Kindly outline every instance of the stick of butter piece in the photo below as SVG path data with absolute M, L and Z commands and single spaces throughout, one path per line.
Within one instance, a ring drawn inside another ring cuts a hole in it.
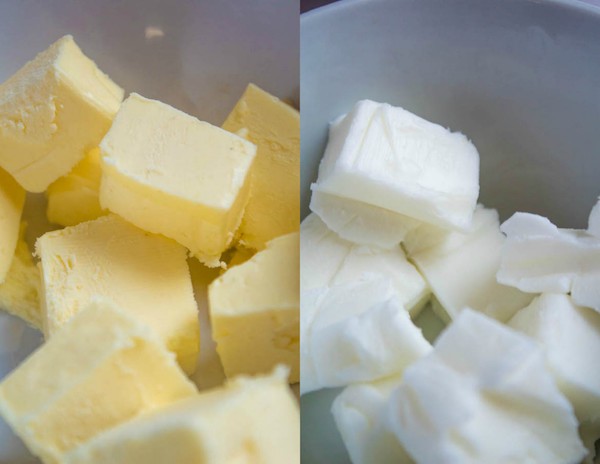
M 217 350 L 227 377 L 239 374 L 256 374 L 270 371 L 276 364 L 283 363 L 291 368 L 290 382 L 299 382 L 299 233 L 295 232 L 269 241 L 266 248 L 256 254 L 249 260 L 230 269 L 210 284 L 208 295 L 213 337 L 217 345 Z
M 43 291 L 44 334 L 49 338 L 96 295 L 108 297 L 119 306 L 151 327 L 165 343 L 168 349 L 174 352 L 183 369 L 189 373 L 194 372 L 199 348 L 199 330 L 197 308 L 194 298 L 185 249 L 170 239 L 145 232 L 114 215 L 108 215 L 92 221 L 44 234 L 36 243 L 36 254 L 40 257 Z
M 196 394 L 197 390 L 178 367 L 172 354 L 168 352 L 149 330 L 107 301 L 95 300 L 58 333 L 43 345 L 0 384 L 0 414 L 23 440 L 32 453 L 41 458 L 45 464 L 64 463 L 63 454 L 105 430 L 132 418 L 143 412 Z
M 453 133 L 438 125 L 425 120 L 403 109 L 367 100 L 359 101 L 331 133 L 319 170 L 317 185 L 322 192 L 363 202 L 441 227 L 463 230 L 469 227 L 479 192 L 479 154 L 471 142 L 461 133 Z
M 74 41 L 72 36 L 68 35 L 60 39 L 22 68 L 8 80 L 0 85 L 0 166 L 7 170 L 27 191 L 42 192 L 54 181 L 69 172 L 84 156 L 86 152 L 98 144 L 109 128 L 123 97 L 123 90 L 98 69 L 95 63 L 85 56 Z
M 201 121 L 161 102 L 147 99 L 134 93 L 123 104 L 110 130 L 101 143 L 103 176 L 101 181 L 100 200 L 102 206 L 118 214 L 142 229 L 172 238 L 188 248 L 192 254 L 210 267 L 219 267 L 221 253 L 229 246 L 239 225 L 249 197 L 252 164 L 256 153 L 255 145 L 229 132 Z
M 241 239 L 248 247 L 262 249 L 269 240 L 298 230 L 299 226 L 300 206 L 299 202 L 300 174 L 300 117 L 298 111 L 253 84 L 249 84 L 244 93 L 224 123 L 223 128 L 231 132 L 247 129 L 247 139 L 257 145 L 257 154 L 253 172 L 252 192 L 240 227 Z
M 46 194 L 48 203 L 47 208 L 47 217 L 49 222 L 65 226 L 70 226 L 98 218 L 107 212 L 100 207 L 99 192 L 101 176 L 100 155 L 100 149 L 96 147 L 89 151 L 85 158 L 76 165 L 71 172 L 55 181 L 48 187 Z
M 26 225 L 22 222 L 20 234 L 13 259 L 5 281 L 0 286 L 0 308 L 14 315 L 19 317 L 38 330 L 42 330 L 42 318 L 39 295 L 40 291 L 40 272 L 34 261 L 28 246 L 24 239 Z
M 285 369 L 269 376 L 252 378 L 240 377 L 228 382 L 222 387 L 202 393 L 194 398 L 186 399 L 146 414 L 96 437 L 72 452 L 66 457 L 65 464 L 164 464 L 169 463 L 188 464 L 245 464 L 249 463 L 272 464 L 300 464 L 300 420 L 298 406 L 286 382 Z
M 19 234 L 20 221 L 25 200 L 25 192 L 11 176 L 10 174 L 0 168 L 0 283 L 4 282 L 12 262 Z

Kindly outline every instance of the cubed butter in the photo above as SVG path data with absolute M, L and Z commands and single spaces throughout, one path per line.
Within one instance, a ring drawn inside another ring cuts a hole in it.
M 262 249 L 269 240 L 299 230 L 300 206 L 299 192 L 300 184 L 300 116 L 298 111 L 253 84 L 249 84 L 244 93 L 224 123 L 223 128 L 232 132 L 247 129 L 247 138 L 257 146 L 257 153 L 253 171 L 252 192 L 240 227 L 241 239 L 249 248 Z
M 98 69 L 95 63 L 85 56 L 74 41 L 72 36 L 67 35 L 60 39 L 22 68 L 8 80 L 0 85 L 0 166 L 9 172 L 27 191 L 42 192 L 55 180 L 67 174 L 84 156 L 86 152 L 96 146 L 108 130 L 123 98 L 123 90 Z
M 256 146 L 240 137 L 188 115 L 166 104 L 132 94 L 124 102 L 110 130 L 101 143 L 103 173 L 100 190 L 100 202 L 102 206 L 118 214 L 142 229 L 170 237 L 188 248 L 192 254 L 211 267 L 219 267 L 221 253 L 231 244 L 249 197 L 252 167 L 256 152 Z
M 270 376 L 253 378 L 239 377 L 229 382 L 223 387 L 202 393 L 196 397 L 183 400 L 141 416 L 129 422 L 114 428 L 84 444 L 66 457 L 65 464 L 193 464 L 300 464 L 300 420 L 297 402 L 286 383 L 285 369 Z
M 143 412 L 195 395 L 198 391 L 178 367 L 173 355 L 167 351 L 150 330 L 107 301 L 97 300 L 89 305 L 58 333 L 43 345 L 0 384 L 0 414 L 25 443 L 31 452 L 47 464 L 64 463 L 65 453 L 106 430 L 133 418 Z
M 169 350 L 174 352 L 183 369 L 190 374 L 194 370 L 199 348 L 199 330 L 197 310 L 184 248 L 170 239 L 145 232 L 114 215 L 108 215 L 92 221 L 44 234 L 36 243 L 36 254 L 40 257 L 43 291 L 44 334 L 48 337 L 52 336 L 96 295 L 108 297 L 120 307 L 153 329 Z
M 34 261 L 28 246 L 24 239 L 25 227 L 24 222 L 21 226 L 20 236 L 17 242 L 16 249 L 9 271 L 4 282 L 0 284 L 0 308 L 22 319 L 32 326 L 37 329 L 42 330 L 42 316 L 39 293 L 40 293 L 40 272 Z
M 425 120 L 401 108 L 365 100 L 357 103 L 331 134 L 319 170 L 317 185 L 322 192 L 370 204 L 441 227 L 465 230 L 469 227 L 479 192 L 479 154 L 471 142 L 463 134 L 453 133 L 438 125 Z
M 299 245 L 299 232 L 279 237 L 267 243 L 267 247 L 256 254 L 248 261 L 230 269 L 209 285 L 208 295 L 213 337 L 217 345 L 217 350 L 227 376 L 229 377 L 239 374 L 256 374 L 270 371 L 278 363 L 288 365 L 291 371 L 290 382 L 299 382 Z
M 25 192 L 12 177 L 12 176 L 0 168 L 0 284 L 5 281 L 8 272 L 12 262 L 19 234 L 19 230 L 21 217 L 25 200 Z
M 100 206 L 99 197 L 99 191 L 101 175 L 100 156 L 100 149 L 96 147 L 88 152 L 84 159 L 75 166 L 73 170 L 50 185 L 46 191 L 47 201 L 47 217 L 50 222 L 64 226 L 70 226 L 98 218 L 106 213 Z

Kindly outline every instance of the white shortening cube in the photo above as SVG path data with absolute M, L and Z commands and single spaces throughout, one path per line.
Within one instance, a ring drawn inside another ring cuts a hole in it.
M 530 338 L 474 311 L 465 310 L 437 340 L 432 354 L 416 362 L 405 370 L 402 383 L 392 395 L 386 409 L 388 424 L 406 450 L 417 462 L 457 464 L 481 463 L 496 464 L 530 462 L 555 464 L 578 463 L 587 454 L 577 432 L 578 423 L 571 405 L 559 390 L 546 366 L 542 349 Z
M 408 235 L 404 243 L 407 253 L 427 281 L 439 305 L 433 306 L 440 317 L 447 322 L 453 319 L 466 307 L 479 311 L 502 322 L 506 322 L 515 312 L 529 304 L 533 297 L 512 287 L 499 284 L 495 278 L 500 265 L 500 256 L 505 238 L 500 231 L 497 211 L 479 206 L 475 212 L 470 230 L 466 233 L 452 232 L 426 225 L 419 227 Z
M 357 103 L 332 134 L 319 169 L 317 186 L 323 192 L 363 202 L 446 228 L 465 229 L 469 226 L 479 193 L 479 153 L 463 134 L 451 132 L 436 124 L 427 121 L 401 108 L 365 100 Z
M 501 229 L 507 236 L 497 277 L 499 282 L 516 287 L 525 292 L 540 293 L 570 293 L 574 302 L 578 305 L 592 308 L 600 312 L 600 238 L 587 231 L 558 228 L 546 218 L 528 213 L 515 213 L 512 217 L 502 224 Z M 592 226 L 590 230 L 594 230 L 595 211 L 592 211 L 591 220 Z
M 569 296 L 561 294 L 543 294 L 535 299 L 529 306 L 519 311 L 509 322 L 510 326 L 538 340 L 544 348 L 548 364 L 561 390 L 573 405 L 578 418 L 582 421 L 600 421 L 600 370 L 598 366 L 600 351 L 600 314 L 589 308 L 576 306 Z
M 376 382 L 352 385 L 344 389 L 342 393 L 335 399 L 332 405 L 332 412 L 335 422 L 349 454 L 353 464 L 410 464 L 414 462 L 410 457 L 387 425 L 386 420 L 386 410 L 390 396 L 401 383 L 401 377 L 392 377 Z
M 231 243 L 238 228 L 250 194 L 251 170 L 256 153 L 255 145 L 238 136 L 199 120 L 161 102 L 147 99 L 132 93 L 122 105 L 110 130 L 100 144 L 103 174 L 100 187 L 100 205 L 118 214 L 142 229 L 172 238 L 188 248 L 192 254 L 211 267 L 219 267 L 221 254 Z
M 304 372 L 301 387 L 303 394 L 312 389 L 343 386 L 353 383 L 370 381 L 401 373 L 404 368 L 430 351 L 432 347 L 423 336 L 421 330 L 412 323 L 409 313 L 400 303 L 390 280 L 377 275 L 367 276 L 351 283 L 333 286 L 314 298 L 312 308 L 302 308 L 311 316 L 303 318 L 301 355 L 307 357 L 302 364 L 309 366 L 312 378 L 304 385 Z

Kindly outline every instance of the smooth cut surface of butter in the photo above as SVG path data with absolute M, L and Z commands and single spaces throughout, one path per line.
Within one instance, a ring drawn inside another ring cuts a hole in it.
M 347 449 L 353 464 L 412 464 L 413 461 L 403 448 L 396 437 L 388 428 L 385 419 L 385 411 L 391 394 L 401 382 L 401 377 L 398 376 L 376 382 L 352 385 L 346 388 L 334 401 L 332 405 L 332 412 L 337 427 Z
M 0 168 L 0 284 L 5 281 L 7 274 L 12 263 L 19 235 L 19 230 L 25 199 L 25 192 L 12 177 L 12 176 Z
M 100 217 L 107 212 L 100 207 L 99 192 L 101 175 L 100 156 L 100 149 L 96 147 L 88 152 L 86 156 L 67 175 L 60 178 L 49 186 L 46 193 L 48 203 L 47 208 L 47 217 L 49 222 L 65 226 L 71 226 Z
M 394 391 L 386 408 L 388 426 L 415 461 L 425 463 L 468 464 L 482 463 L 497 464 L 533 462 L 553 464 L 578 463 L 587 453 L 578 435 L 578 424 L 571 405 L 559 390 L 546 366 L 543 351 L 532 339 L 478 312 L 465 309 L 436 341 L 433 352 L 405 369 L 401 386 Z
M 310 209 L 319 216 L 328 227 L 342 238 L 360 245 L 373 246 L 384 249 L 388 249 L 399 246 L 409 232 L 419 226 L 421 222 L 389 210 L 358 201 L 322 192 L 315 183 L 312 190 Z
M 174 352 L 183 369 L 189 373 L 194 371 L 199 348 L 199 335 L 198 314 L 184 248 L 170 239 L 143 231 L 113 214 L 92 221 L 44 234 L 36 243 L 36 254 L 40 257 L 43 289 L 44 332 L 47 338 L 51 337 L 96 295 L 108 297 L 124 310 L 152 328 L 168 349 Z
M 298 193 L 300 186 L 300 116 L 298 111 L 253 84 L 249 84 L 244 93 L 224 123 L 222 127 L 231 132 L 247 129 L 247 139 L 257 145 L 257 154 L 253 169 L 252 191 L 240 227 L 241 239 L 249 248 L 262 249 L 269 240 L 298 230 L 300 219 L 300 198 Z
M 502 249 L 505 239 L 499 228 L 498 213 L 494 210 L 478 206 L 475 212 L 470 232 L 464 233 L 444 230 L 425 225 L 410 233 L 404 243 L 407 253 L 425 278 L 440 305 L 433 305 L 434 310 L 444 309 L 437 315 L 447 322 L 455 318 L 466 307 L 479 311 L 502 322 L 508 321 L 516 312 L 529 304 L 534 296 L 530 294 L 524 293 L 512 287 L 499 284 L 495 278 L 500 266 Z
M 108 130 L 123 98 L 123 90 L 98 69 L 95 63 L 85 56 L 74 41 L 72 36 L 67 35 L 60 39 L 26 65 L 0 86 L 0 166 L 7 170 L 27 191 L 42 192 L 55 180 L 65 175 L 83 158 L 87 151 L 96 146 Z
M 427 121 L 403 109 L 367 100 L 358 102 L 345 118 L 338 123 L 336 130 L 330 132 L 330 138 L 319 168 L 317 186 L 323 192 L 363 202 L 445 228 L 464 229 L 469 227 L 479 192 L 479 153 L 463 134 L 451 132 L 440 126 Z
M 267 377 L 239 377 L 227 382 L 224 387 L 204 392 L 194 398 L 186 399 L 144 415 L 100 435 L 72 452 L 65 460 L 65 464 L 231 464 L 300 464 L 300 418 L 297 402 L 288 387 L 284 370 Z
M 197 390 L 180 369 L 174 358 L 150 330 L 107 301 L 95 300 L 58 333 L 43 345 L 0 384 L 0 414 L 25 443 L 31 452 L 47 464 L 63 464 L 65 453 L 102 432 L 134 417 L 141 413 L 197 394 Z
M 255 145 L 229 132 L 201 121 L 161 102 L 147 99 L 134 93 L 125 100 L 110 130 L 101 143 L 103 173 L 100 191 L 101 206 L 118 214 L 142 229 L 170 237 L 188 248 L 192 254 L 211 267 L 219 267 L 221 253 L 229 246 L 239 225 L 248 200 L 251 181 L 251 170 L 256 152 Z
M 576 306 L 568 295 L 556 294 L 542 294 L 527 307 L 519 311 L 509 322 L 510 326 L 532 337 L 540 342 L 544 349 L 549 367 L 555 378 L 558 386 L 574 407 L 576 413 L 580 421 L 600 421 L 600 371 L 597 367 L 600 354 L 600 314 L 589 308 Z
M 544 217 L 528 213 L 516 213 L 501 225 L 501 229 L 508 236 L 502 252 L 501 264 L 496 277 L 500 283 L 516 287 L 525 292 L 540 293 L 570 293 L 574 302 L 578 305 L 593 308 L 600 313 L 600 237 L 584 230 L 560 229 Z M 594 227 L 594 211 L 592 211 L 592 231 Z
M 42 330 L 42 313 L 40 303 L 40 272 L 34 261 L 28 246 L 24 239 L 26 225 L 22 222 L 19 239 L 18 239 L 14 256 L 6 278 L 4 282 L 0 284 L 0 308 L 24 320 L 30 325 L 38 330 Z
M 331 286 L 352 283 L 360 280 L 366 275 L 378 275 L 390 279 L 394 286 L 396 295 L 400 303 L 415 318 L 425 305 L 430 295 L 428 285 L 414 266 L 407 260 L 403 251 L 398 245 L 388 250 L 356 245 L 340 238 L 337 234 L 329 230 L 322 220 L 315 214 L 311 214 L 301 223 L 301 286 L 302 292 L 311 288 L 327 288 Z
M 322 388 L 345 386 L 353 383 L 371 381 L 399 374 L 414 361 L 430 352 L 431 346 L 423 336 L 421 330 L 414 325 L 408 312 L 399 301 L 391 280 L 378 275 L 366 275 L 359 280 L 331 287 L 314 299 L 312 308 L 303 303 L 301 329 L 303 333 L 301 355 L 309 358 L 301 363 L 312 367 L 307 374 L 315 376 L 311 379 L 302 372 L 301 394 Z
M 290 367 L 290 383 L 299 382 L 299 306 L 300 302 L 299 277 L 300 268 L 299 261 L 300 245 L 298 232 L 279 237 L 267 243 L 267 247 L 256 254 L 249 260 L 230 269 L 210 284 L 208 295 L 213 338 L 217 344 L 217 350 L 227 377 L 242 374 L 258 374 L 268 372 L 277 364 L 284 364 Z

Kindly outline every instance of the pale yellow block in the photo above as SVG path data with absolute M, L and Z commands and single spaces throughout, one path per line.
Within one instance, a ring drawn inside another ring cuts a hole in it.
M 257 148 L 248 141 L 219 128 L 198 120 L 163 103 L 132 94 L 123 104 L 110 130 L 101 143 L 103 173 L 100 192 L 100 201 L 102 206 L 120 215 L 140 228 L 172 238 L 188 248 L 192 254 L 211 267 L 220 266 L 220 255 L 230 244 L 239 225 L 249 194 L 251 176 L 250 172 Z
M 0 414 L 22 439 L 30 450 L 46 464 L 64 463 L 63 454 L 106 430 L 135 417 L 141 413 L 195 395 L 196 389 L 179 368 L 172 354 L 168 352 L 150 330 L 107 301 L 94 301 L 58 333 L 43 345 L 0 384 Z
M 298 404 L 286 382 L 285 372 L 277 371 L 272 375 L 267 377 L 247 378 L 241 377 L 227 383 L 224 387 L 203 393 L 194 398 L 187 399 L 147 414 L 98 436 L 69 454 L 64 464 L 266 464 L 300 464 L 300 420 Z
M 101 175 L 100 156 L 100 150 L 97 146 L 89 152 L 67 175 L 57 180 L 48 187 L 46 194 L 48 203 L 47 208 L 47 217 L 50 222 L 64 226 L 70 226 L 98 218 L 107 212 L 100 207 L 99 196 L 99 191 Z
M 21 229 L 20 236 L 17 242 L 16 249 L 11 265 L 5 280 L 0 286 L 0 308 L 14 315 L 19 317 L 38 330 L 42 330 L 42 319 L 39 295 L 40 289 L 40 275 L 39 270 L 34 261 L 28 246 L 24 239 L 25 228 L 25 224 L 21 224 Z
M 295 232 L 275 239 L 267 243 L 267 247 L 256 254 L 249 260 L 230 269 L 209 285 L 209 307 L 214 340 L 217 344 L 217 350 L 227 376 L 229 377 L 240 374 L 255 374 L 268 372 L 276 365 L 280 363 L 287 365 L 291 369 L 290 382 L 298 382 L 299 375 L 299 233 Z
M 276 237 L 299 230 L 300 216 L 300 119 L 298 111 L 253 84 L 249 84 L 245 92 L 232 111 L 223 125 L 224 129 L 234 132 L 247 129 L 247 139 L 257 145 L 257 156 L 253 172 L 254 176 L 251 195 L 240 229 L 241 239 L 247 246 L 258 249 L 264 248 L 266 242 Z
M 145 232 L 114 215 L 108 215 L 95 220 L 45 234 L 36 242 L 36 253 L 41 259 L 43 292 L 42 303 L 44 332 L 47 337 L 51 337 L 96 295 L 108 297 L 120 307 L 153 329 L 169 350 L 175 353 L 183 369 L 189 373 L 194 371 L 199 349 L 199 328 L 197 310 L 184 248 L 170 239 Z
M 7 273 L 12 263 L 19 234 L 20 221 L 25 200 L 25 192 L 6 171 L 0 169 L 0 284 L 5 281 Z
M 75 43 L 72 37 L 68 35 L 60 39 L 22 68 L 6 82 L 0 85 L 0 166 L 7 170 L 27 191 L 42 192 L 54 181 L 67 173 L 84 157 L 85 153 L 96 146 L 108 130 L 122 100 L 123 90 L 98 69 L 95 63 L 85 56 Z

